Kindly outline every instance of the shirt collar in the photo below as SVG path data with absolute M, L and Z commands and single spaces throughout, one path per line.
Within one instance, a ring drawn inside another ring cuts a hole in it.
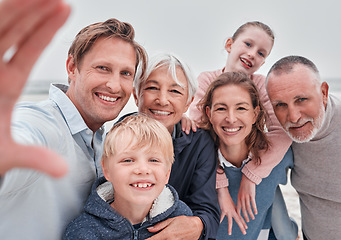
M 87 131 L 91 131 L 88 127 L 84 121 L 84 120 L 78 110 L 73 103 L 66 94 L 67 89 L 68 91 L 68 86 L 63 84 L 52 84 L 50 85 L 49 94 L 49 98 L 56 103 L 58 107 L 62 113 L 70 130 L 70 131 L 73 135 L 80 132 L 85 130 Z M 99 130 L 104 132 L 104 126 L 102 126 Z
M 218 151 L 218 157 L 219 163 L 222 168 L 229 167 L 238 168 L 232 164 L 225 159 L 220 150 L 219 148 Z M 244 161 L 243 159 L 242 166 L 243 166 L 252 159 L 252 155 L 250 152 L 248 156 Z

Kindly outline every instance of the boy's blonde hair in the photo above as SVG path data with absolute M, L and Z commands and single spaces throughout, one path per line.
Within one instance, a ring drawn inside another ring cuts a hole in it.
M 146 147 L 146 148 L 151 150 L 155 149 L 159 149 L 167 160 L 169 160 L 170 167 L 174 161 L 173 145 L 171 136 L 165 126 L 156 120 L 142 114 L 137 115 L 132 115 L 125 118 L 121 121 L 114 125 L 108 133 L 105 139 L 104 145 L 104 149 L 102 157 L 102 162 L 106 161 L 109 157 L 116 154 L 118 150 L 118 143 L 122 142 L 123 138 L 125 140 L 130 139 L 126 148 L 131 148 L 132 150 Z

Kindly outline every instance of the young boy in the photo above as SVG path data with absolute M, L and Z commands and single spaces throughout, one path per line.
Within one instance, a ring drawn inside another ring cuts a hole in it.
M 174 188 L 167 184 L 172 164 L 174 160 L 172 139 L 167 129 L 159 122 L 146 116 L 140 115 L 132 115 L 113 126 L 106 137 L 102 159 L 103 172 L 105 177 L 100 178 L 94 185 L 90 196 L 81 215 L 70 223 L 67 228 L 64 239 L 145 239 L 155 234 L 149 232 L 147 228 L 168 218 L 183 215 L 192 216 L 192 212 L 188 206 L 180 200 Z

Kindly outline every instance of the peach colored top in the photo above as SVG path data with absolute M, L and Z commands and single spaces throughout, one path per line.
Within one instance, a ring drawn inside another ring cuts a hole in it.
M 255 161 L 251 161 L 247 164 L 246 164 L 242 170 L 243 174 L 253 182 L 258 185 L 261 181 L 269 175 L 272 170 L 282 159 L 290 146 L 292 142 L 286 133 L 285 133 L 275 115 L 265 87 L 265 78 L 263 75 L 255 74 L 251 76 L 251 80 L 254 82 L 258 89 L 261 101 L 267 112 L 268 116 L 266 124 L 268 132 L 266 133 L 269 141 L 270 141 L 270 147 L 268 151 L 264 153 L 261 153 L 261 164 L 257 164 Z M 189 117 L 195 121 L 199 121 L 202 113 L 196 106 L 198 102 L 202 99 L 211 82 L 213 82 L 219 75 L 223 73 L 224 70 L 220 69 L 215 71 L 204 72 L 199 75 L 197 80 L 199 85 L 192 104 L 189 109 Z M 217 174 L 217 187 L 223 187 L 228 185 L 224 174 Z

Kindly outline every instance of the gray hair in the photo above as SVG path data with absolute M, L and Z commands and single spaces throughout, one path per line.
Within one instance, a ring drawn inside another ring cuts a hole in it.
M 284 57 L 276 62 L 270 69 L 267 75 L 266 80 L 266 87 L 267 85 L 270 74 L 279 75 L 283 74 L 284 73 L 288 74 L 288 73 L 292 72 L 295 66 L 300 64 L 306 67 L 316 74 L 318 82 L 319 80 L 320 82 L 320 77 L 319 72 L 315 64 L 310 60 L 306 58 L 301 56 L 292 55 L 290 56 Z
M 168 53 L 163 53 L 155 55 L 151 58 L 148 64 L 144 77 L 138 73 L 134 81 L 134 88 L 137 96 L 139 96 L 141 88 L 141 84 L 146 81 L 153 71 L 159 68 L 163 67 L 168 66 L 169 73 L 171 74 L 175 82 L 181 86 L 176 75 L 176 67 L 180 67 L 184 74 L 188 83 L 188 97 L 187 104 L 191 101 L 195 94 L 198 86 L 197 82 L 187 64 L 186 64 L 178 57 L 172 54 Z

